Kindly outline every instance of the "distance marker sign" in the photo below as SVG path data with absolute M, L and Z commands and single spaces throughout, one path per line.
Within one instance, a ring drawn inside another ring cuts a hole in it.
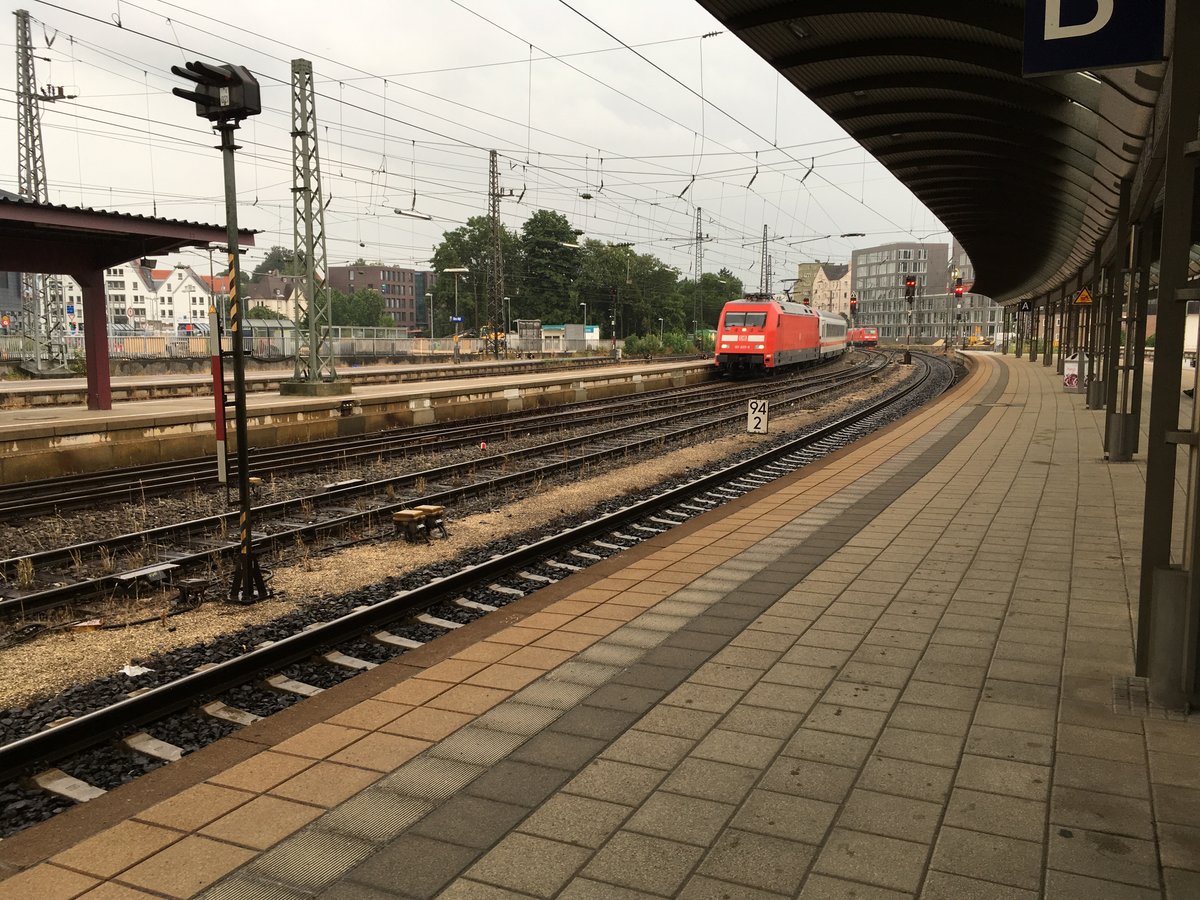
M 768 400 L 753 400 L 748 401 L 747 432 L 753 434 L 768 434 Z

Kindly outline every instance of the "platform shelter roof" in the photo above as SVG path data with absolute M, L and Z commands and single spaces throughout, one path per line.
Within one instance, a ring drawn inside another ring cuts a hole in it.
M 912 191 L 952 231 L 970 257 L 977 271 L 976 289 L 1002 302 L 1051 292 L 1076 277 L 1115 224 L 1121 179 L 1133 176 L 1152 131 L 1165 68 L 1162 63 L 1102 71 L 1022 78 L 1024 0 L 697 0 L 705 8 L 841 126 Z M 1167 0 L 1169 22 L 1176 0 Z

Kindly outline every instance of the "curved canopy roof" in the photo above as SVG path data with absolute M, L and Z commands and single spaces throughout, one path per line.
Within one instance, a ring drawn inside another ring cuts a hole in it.
M 1000 301 L 1040 295 L 1063 285 L 1083 268 L 1116 220 L 1120 181 L 1132 174 L 1149 131 L 1163 76 L 1163 65 L 1027 78 L 1021 77 L 1024 0 L 697 0 L 704 7 L 834 119 L 910 189 L 952 231 L 971 258 L 978 276 L 974 288 Z

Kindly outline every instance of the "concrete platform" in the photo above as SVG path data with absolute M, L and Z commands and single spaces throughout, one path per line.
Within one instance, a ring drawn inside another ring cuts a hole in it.
M 421 382 L 356 384 L 351 396 L 319 397 L 281 396 L 277 391 L 248 394 L 250 445 L 260 447 L 360 434 L 390 428 L 434 423 L 637 393 L 699 382 L 712 377 L 712 361 L 691 360 L 679 362 L 631 363 L 574 370 L 539 371 Z M 214 401 L 210 396 L 128 401 L 107 412 L 74 407 L 0 409 L 0 483 L 209 455 L 214 452 Z M 231 453 L 234 445 L 232 424 L 229 429 Z
M 472 360 L 455 364 L 450 362 L 396 365 L 345 366 L 339 370 L 339 379 L 354 385 L 412 382 L 431 382 L 514 374 L 526 371 L 582 370 L 589 367 L 611 365 L 612 361 L 606 356 L 571 360 Z M 193 358 L 187 361 L 197 368 L 191 373 L 155 372 L 152 363 L 145 374 L 111 377 L 112 397 L 115 403 L 152 399 L 213 395 L 209 358 Z M 0 382 L 0 410 L 50 406 L 66 406 L 87 404 L 87 386 L 85 377 L 57 377 Z M 290 365 L 265 367 L 251 360 L 246 375 L 248 393 L 278 392 L 283 384 L 293 377 L 294 370 Z
M 57 819 L 0 843 L 0 897 L 388 898 L 900 898 L 1192 898 L 1200 895 L 1200 726 L 1149 706 L 1132 671 L 1131 591 L 1136 586 L 1142 491 L 1140 466 L 1102 461 L 1101 419 L 1040 365 L 979 353 L 972 378 L 944 400 L 822 462 L 596 566 Z

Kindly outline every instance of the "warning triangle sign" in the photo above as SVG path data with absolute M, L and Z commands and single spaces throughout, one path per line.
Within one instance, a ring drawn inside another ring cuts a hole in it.
M 1076 305 L 1092 305 L 1093 300 L 1091 295 L 1087 288 L 1083 288 L 1075 298 L 1073 302 Z

